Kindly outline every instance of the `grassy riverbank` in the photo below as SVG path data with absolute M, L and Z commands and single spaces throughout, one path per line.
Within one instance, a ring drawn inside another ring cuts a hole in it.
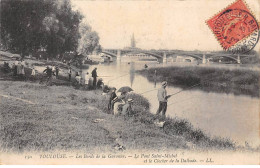
M 145 70 L 137 71 L 141 74 L 147 77 L 149 81 L 154 82 L 154 78 L 158 81 L 162 81 L 164 80 L 168 81 L 169 85 L 180 87 L 184 89 L 197 85 L 195 88 L 210 92 L 218 92 L 227 93 L 242 94 L 249 95 L 255 97 L 259 97 L 259 72 L 250 70 L 241 69 L 232 69 L 234 70 L 205 67 L 190 67 L 172 67 L 152 68 Z M 157 77 L 155 78 L 154 73 L 155 69 L 157 72 Z
M 123 145 L 127 149 L 137 150 L 141 149 L 154 150 L 175 149 L 179 148 L 184 149 L 193 149 L 200 150 L 219 149 L 234 150 L 237 148 L 232 141 L 225 139 L 209 137 L 199 130 L 194 128 L 188 121 L 176 118 L 171 119 L 167 118 L 164 128 L 160 128 L 154 124 L 154 115 L 149 112 L 149 104 L 147 100 L 141 96 L 136 94 L 131 94 L 128 96 L 134 99 L 133 110 L 131 116 L 114 116 L 107 110 L 108 96 L 102 95 L 100 90 L 93 90 L 87 91 L 67 86 L 65 81 L 64 85 L 56 86 L 47 86 L 43 84 L 39 84 L 29 78 L 25 81 L 17 81 L 8 80 L 13 77 L 7 78 L 8 74 L 3 75 L 1 70 L 1 79 L 0 83 L 1 95 L 0 107 L 1 125 L 0 134 L 1 150 L 6 151 L 40 151 L 63 150 L 83 150 L 87 151 L 96 150 L 103 150 L 114 151 L 113 146 L 117 144 Z

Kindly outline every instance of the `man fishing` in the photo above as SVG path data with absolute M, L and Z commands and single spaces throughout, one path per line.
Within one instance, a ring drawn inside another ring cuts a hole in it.
M 97 79 L 97 68 L 94 68 L 93 72 L 92 70 L 93 84 L 94 89 L 96 89 Z
M 167 87 L 167 82 L 165 81 L 162 82 L 162 87 L 158 89 L 157 97 L 159 102 L 159 107 L 156 113 L 156 116 L 160 116 L 159 115 L 162 111 L 162 116 L 164 120 L 166 116 L 165 116 L 167 108 L 167 102 L 169 97 L 171 97 L 169 94 L 167 97 L 166 85 Z

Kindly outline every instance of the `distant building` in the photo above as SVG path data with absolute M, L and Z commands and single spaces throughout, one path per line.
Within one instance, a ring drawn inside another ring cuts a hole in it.
M 131 48 L 136 48 L 136 44 L 135 40 L 134 35 L 133 33 L 131 40 Z
M 137 48 L 136 45 L 136 41 L 134 36 L 134 32 L 131 38 L 130 47 L 126 47 L 123 49 L 130 50 L 134 50 L 132 51 L 136 50 L 140 50 L 140 48 Z

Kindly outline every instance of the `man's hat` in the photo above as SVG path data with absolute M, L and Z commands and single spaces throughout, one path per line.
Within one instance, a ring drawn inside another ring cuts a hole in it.
M 160 84 L 163 86 L 167 86 L 167 82 L 165 81 L 164 81 Z

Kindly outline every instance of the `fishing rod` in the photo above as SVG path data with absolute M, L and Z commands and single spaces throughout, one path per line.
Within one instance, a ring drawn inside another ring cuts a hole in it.
M 97 76 L 100 77 L 105 77 L 103 78 L 108 77 L 113 77 L 111 76 Z
M 186 90 L 188 90 L 196 86 L 201 85 L 201 82 L 198 83 L 187 88 L 181 90 L 175 93 L 169 95 L 168 94 L 169 98 L 174 95 L 178 94 Z M 212 81 L 214 78 L 211 79 L 207 80 L 203 81 L 205 82 Z
M 168 95 L 168 96 L 172 96 L 182 92 L 186 90 L 188 90 L 196 86 L 200 85 L 200 83 L 198 83 L 192 86 L 181 90 L 175 93 Z M 169 98 L 170 98 L 171 97 L 169 97 Z
M 194 85 L 192 85 L 192 86 L 181 90 L 175 93 L 168 95 L 169 96 L 175 95 L 182 92 L 183 91 L 190 89 L 201 84 L 202 83 L 198 83 Z M 157 88 L 154 89 L 153 89 L 140 93 L 137 94 L 141 94 L 141 95 L 149 92 L 157 90 Z M 212 79 L 208 80 L 205 81 L 207 81 L 214 80 Z
M 194 96 L 191 97 L 186 99 L 182 99 L 184 100 L 174 102 L 167 105 L 168 106 L 182 102 L 195 98 L 198 98 Z
M 157 90 L 157 88 L 150 90 L 140 93 L 137 93 L 141 95 L 143 94 Z
M 113 79 L 109 80 L 108 83 L 109 85 L 109 82 L 115 80 L 124 76 L 131 75 L 128 73 L 123 75 L 122 75 Z

